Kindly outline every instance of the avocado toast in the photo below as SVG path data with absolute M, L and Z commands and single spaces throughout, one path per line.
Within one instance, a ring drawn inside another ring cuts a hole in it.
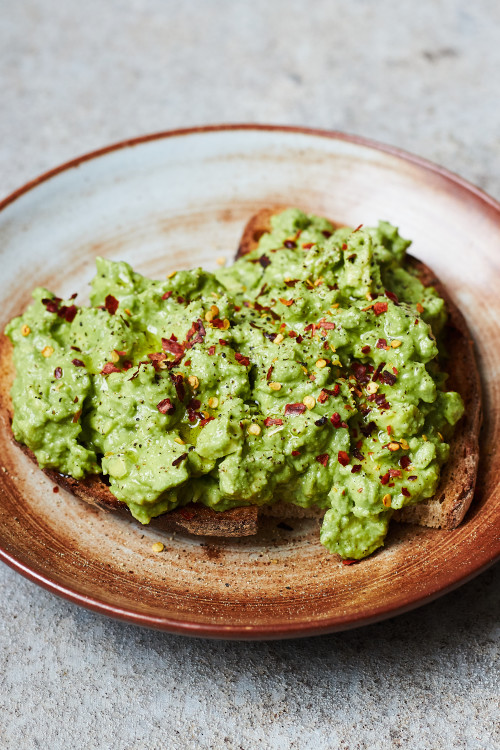
M 73 378 L 71 394 L 87 406 L 71 407 L 71 446 L 64 459 L 54 461 L 38 438 L 31 445 L 53 478 L 87 501 L 126 512 L 127 504 L 136 518 L 195 533 L 237 537 L 255 532 L 259 505 L 289 517 L 295 515 L 297 497 L 289 497 L 300 483 L 299 512 L 314 512 L 316 491 L 320 514 L 329 508 L 328 492 L 334 489 L 344 497 L 343 484 L 370 497 L 370 505 L 360 506 L 361 517 L 373 519 L 372 538 L 352 547 L 349 540 L 326 546 L 344 556 L 364 556 L 381 544 L 390 517 L 395 509 L 401 520 L 451 528 L 461 520 L 472 498 L 478 457 L 477 442 L 480 420 L 480 388 L 472 345 L 463 318 L 450 301 L 447 342 L 453 384 L 466 400 L 466 418 L 460 433 L 450 438 L 451 458 L 446 465 L 447 443 L 440 430 L 415 442 L 422 430 L 413 430 L 413 447 L 387 424 L 387 443 L 379 447 L 378 476 L 367 476 L 363 461 L 392 406 L 382 392 L 396 393 L 399 374 L 396 360 L 406 345 L 405 337 L 377 337 L 356 356 L 335 357 L 346 341 L 334 339 L 346 328 L 346 289 L 359 297 L 353 308 L 367 341 L 385 319 L 401 323 L 401 305 L 394 291 L 370 293 L 373 271 L 363 243 L 393 244 L 402 258 L 406 244 L 387 225 L 375 239 L 363 229 L 347 230 L 335 240 L 333 228 L 326 220 L 312 220 L 299 212 L 285 216 L 278 230 L 291 226 L 275 247 L 270 210 L 255 215 L 245 229 L 238 256 L 250 255 L 262 243 L 255 258 L 219 272 L 217 280 L 233 299 L 230 306 L 221 301 L 221 289 L 208 280 L 200 313 L 197 285 L 179 286 L 179 279 L 154 290 L 164 304 L 192 305 L 190 330 L 162 331 L 160 353 L 145 339 L 142 348 L 127 340 L 127 329 L 137 313 L 119 283 L 126 270 L 123 263 L 112 284 L 97 290 L 89 330 L 109 320 L 112 328 L 122 318 L 117 347 L 105 346 L 107 361 L 93 358 L 81 337 L 71 338 L 73 353 L 59 362 L 62 353 L 50 343 L 38 349 L 36 362 L 43 368 L 50 359 L 51 389 L 65 388 L 65 377 Z M 96 404 L 108 399 L 109 383 L 127 405 L 140 379 L 145 390 L 160 387 L 155 426 L 177 429 L 169 476 L 185 488 L 182 496 L 159 492 L 160 501 L 151 508 L 152 488 L 143 491 L 148 516 L 140 503 L 128 502 L 134 482 L 141 481 L 141 470 L 126 484 L 134 469 L 124 464 L 126 457 L 99 437 L 109 431 L 100 415 L 94 424 L 88 408 L 87 370 L 99 384 Z M 317 272 L 304 279 L 289 277 L 277 300 L 270 300 L 263 275 L 272 273 L 273 258 L 298 255 L 320 262 L 314 255 L 319 241 L 303 241 L 312 230 L 330 243 L 326 250 L 337 264 L 338 285 Z M 202 391 L 209 379 L 206 364 L 195 369 L 199 348 L 208 356 L 231 360 L 225 399 L 232 407 L 219 414 L 224 395 L 216 390 Z M 48 294 L 38 299 L 50 327 L 76 323 L 86 314 Z M 408 344 L 428 347 L 424 359 L 432 360 L 436 353 L 417 304 L 416 330 L 408 328 Z M 457 421 L 463 411 L 458 395 L 438 396 L 450 418 L 442 423 Z M 419 363 L 419 378 L 411 380 L 412 388 L 427 385 L 427 403 L 435 401 L 432 379 Z M 442 463 L 446 463 L 439 487 L 433 498 L 398 510 L 411 494 L 414 499 L 435 488 Z M 90 449 L 95 445 L 103 456 L 102 468 L 111 479 L 113 491 L 92 469 L 96 464 Z M 412 259 L 410 264 L 426 286 L 438 287 L 427 268 Z M 437 323 L 445 321 L 438 295 L 428 296 Z M 269 492 L 279 473 L 274 499 L 288 493 L 287 502 L 269 506 Z M 251 475 L 251 493 L 241 483 L 241 474 L 257 464 L 262 467 Z M 18 319 L 10 327 L 9 334 L 31 327 Z M 15 435 L 30 445 L 30 439 L 17 421 Z M 211 481 L 218 470 L 225 482 L 223 492 Z M 247 294 L 240 278 L 250 279 L 257 292 Z M 196 503 L 189 503 L 188 477 L 192 477 Z M 250 401 L 249 383 L 262 411 L 244 402 Z M 176 468 L 190 461 L 190 473 L 184 478 Z M 234 387 L 241 388 L 242 405 L 228 392 Z M 316 303 L 328 308 L 323 316 L 313 314 Z M 379 424 L 364 418 L 375 410 Z M 103 260 L 101 277 L 112 273 Z M 284 365 L 272 356 L 281 349 Z M 175 422 L 185 410 L 184 427 Z M 25 346 L 31 332 L 17 339 Z M 68 462 L 77 456 L 76 472 Z M 410 419 L 421 419 L 413 408 Z M 87 437 L 81 439 L 80 423 Z

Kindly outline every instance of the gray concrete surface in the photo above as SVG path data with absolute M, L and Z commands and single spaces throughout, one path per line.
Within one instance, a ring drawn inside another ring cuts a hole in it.
M 391 143 L 446 165 L 500 198 L 500 5 L 497 0 L 422 0 L 418 3 L 401 0 L 301 0 L 186 0 L 180 3 L 167 0 L 64 0 L 0 0 L 0 88 L 3 106 L 0 121 L 0 192 L 2 196 L 38 173 L 80 153 L 129 136 L 170 128 L 223 121 L 259 121 L 339 129 Z M 294 642 L 242 644 L 191 640 L 142 630 L 101 618 L 57 599 L 1 565 L 0 630 L 0 748 L 14 748 L 120 748 L 134 750 L 202 748 L 340 748 L 344 750 L 375 750 L 388 748 L 489 750 L 499 747 L 498 656 L 500 570 L 498 566 L 448 596 L 416 612 L 359 631 Z

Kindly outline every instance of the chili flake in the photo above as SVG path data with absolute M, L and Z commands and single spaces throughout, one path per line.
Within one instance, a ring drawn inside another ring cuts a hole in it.
M 325 453 L 319 455 L 315 457 L 315 460 L 321 464 L 326 468 L 327 465 L 329 460 L 329 454 Z
M 305 412 L 307 407 L 302 403 L 289 403 L 291 404 L 286 404 L 285 409 L 285 416 L 294 416 L 302 414 Z
M 387 312 L 388 308 L 388 303 L 386 302 L 375 302 L 373 306 L 373 310 L 376 316 L 378 316 L 383 313 Z
M 180 463 L 188 457 L 188 453 L 184 453 L 182 454 L 172 461 L 172 466 L 174 466 L 176 467 L 180 465 Z
M 249 366 L 250 362 L 249 358 L 237 352 L 235 352 L 235 358 L 237 362 L 244 366 Z
M 171 414 L 175 412 L 175 405 L 171 402 L 170 398 L 165 398 L 157 404 L 157 408 L 160 413 L 165 414 Z
M 119 305 L 119 301 L 112 295 L 107 295 L 105 299 L 105 308 L 110 315 L 115 315 Z
M 338 452 L 338 462 L 344 467 L 348 465 L 350 460 L 349 456 L 347 452 L 341 450 L 341 451 Z

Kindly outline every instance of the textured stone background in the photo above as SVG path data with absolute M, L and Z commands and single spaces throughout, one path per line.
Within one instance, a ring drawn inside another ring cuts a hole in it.
M 16 0 L 0 0 L 0 85 L 2 108 L 0 123 L 0 194 L 4 195 L 38 173 L 76 155 L 111 142 L 147 132 L 205 123 L 255 121 L 338 129 L 378 139 L 440 162 L 500 198 L 500 5 L 497 0 L 378 0 L 273 0 L 186 0 L 177 3 L 170 0 Z M 58 600 L 1 565 L 0 630 L 0 748 L 120 748 L 134 750 L 209 748 L 338 748 L 348 750 L 468 748 L 482 750 L 499 747 L 498 656 L 500 570 L 498 566 L 457 591 L 416 612 L 363 630 L 302 641 L 250 644 L 197 641 L 146 631 L 110 621 Z

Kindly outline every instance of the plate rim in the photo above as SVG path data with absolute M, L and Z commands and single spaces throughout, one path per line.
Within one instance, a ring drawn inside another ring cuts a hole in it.
M 134 624 L 178 634 L 211 638 L 245 640 L 294 638 L 331 633 L 360 627 L 402 614 L 429 603 L 468 582 L 494 564 L 500 557 L 500 539 L 499 544 L 474 562 L 469 560 L 466 570 L 462 570 L 458 578 L 450 575 L 445 582 L 422 595 L 408 596 L 400 606 L 385 605 L 348 615 L 312 619 L 296 622 L 246 626 L 203 623 L 143 614 L 121 606 L 109 604 L 95 597 L 89 597 L 59 583 L 13 556 L 0 546 L 0 560 L 28 579 L 64 599 L 103 615 Z M 500 202 L 472 183 L 453 172 L 431 161 L 394 146 L 361 136 L 338 131 L 287 125 L 247 123 L 230 123 L 197 126 L 156 132 L 119 141 L 107 146 L 87 152 L 44 172 L 13 191 L 0 201 L 0 212 L 25 194 L 61 173 L 113 152 L 154 141 L 197 134 L 230 131 L 260 131 L 302 134 L 349 143 L 392 156 L 439 176 L 452 186 L 474 196 L 500 217 Z

